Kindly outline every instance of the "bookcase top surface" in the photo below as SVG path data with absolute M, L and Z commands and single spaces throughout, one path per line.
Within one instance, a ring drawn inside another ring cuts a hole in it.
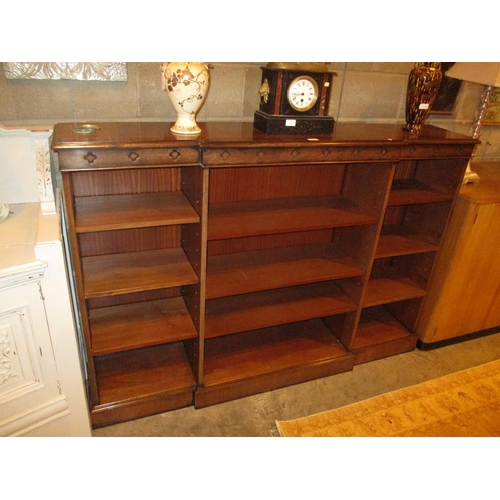
M 400 124 L 350 123 L 337 123 L 331 135 L 310 136 L 306 135 L 271 135 L 260 132 L 255 129 L 252 122 L 207 122 L 199 124 L 202 132 L 195 136 L 184 136 L 170 132 L 171 123 L 163 122 L 105 122 L 93 124 L 99 127 L 94 133 L 80 134 L 74 132 L 75 123 L 60 123 L 55 125 L 52 141 L 53 150 L 78 148 L 91 146 L 96 147 L 177 147 L 218 146 L 225 144 L 235 146 L 254 146 L 259 145 L 268 147 L 317 145 L 381 145 L 390 145 L 427 144 L 479 143 L 479 141 L 470 137 L 430 125 L 424 126 L 418 137 L 410 140 Z

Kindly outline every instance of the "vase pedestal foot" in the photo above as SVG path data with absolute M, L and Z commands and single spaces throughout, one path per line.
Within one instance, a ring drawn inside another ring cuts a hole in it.
M 185 116 L 178 116 L 178 117 L 175 123 L 170 129 L 170 131 L 177 134 L 190 135 L 196 135 L 201 133 L 201 129 L 196 122 L 194 116 L 187 115 Z

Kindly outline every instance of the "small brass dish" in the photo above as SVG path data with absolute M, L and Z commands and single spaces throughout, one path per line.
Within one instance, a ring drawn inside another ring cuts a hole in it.
M 83 124 L 78 126 L 73 129 L 73 132 L 79 134 L 88 134 L 93 133 L 99 129 L 99 127 L 95 125 L 89 124 Z

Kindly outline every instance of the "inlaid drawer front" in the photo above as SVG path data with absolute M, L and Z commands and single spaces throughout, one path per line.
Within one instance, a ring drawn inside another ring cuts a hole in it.
M 203 148 L 203 165 L 212 167 L 219 166 L 256 165 L 280 164 L 284 165 L 308 163 L 353 162 L 398 160 L 400 155 L 400 148 L 389 145 L 377 147 L 340 147 L 334 146 L 312 147 L 301 147 L 271 148 L 267 147 L 237 148 Z
M 474 148 L 474 145 L 463 144 L 459 145 L 443 145 L 421 144 L 414 144 L 402 149 L 402 159 L 436 158 L 459 158 L 470 157 Z
M 115 149 L 93 148 L 86 148 L 71 150 L 61 150 L 58 152 L 61 171 L 70 170 L 109 168 L 119 168 L 128 167 L 132 168 L 170 165 L 174 166 L 183 165 L 198 165 L 200 156 L 199 149 L 195 147 L 189 148 L 178 147 L 180 148 Z

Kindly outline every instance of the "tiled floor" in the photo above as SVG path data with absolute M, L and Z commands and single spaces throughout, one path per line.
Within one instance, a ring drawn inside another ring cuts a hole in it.
M 94 430 L 93 435 L 103 437 L 122 436 L 216 436 L 267 437 L 275 435 L 275 421 L 293 419 L 336 408 L 381 394 L 494 360 L 500 359 L 500 332 L 495 334 L 429 351 L 418 350 L 356 366 L 352 371 L 313 381 L 197 410 L 191 407 Z

